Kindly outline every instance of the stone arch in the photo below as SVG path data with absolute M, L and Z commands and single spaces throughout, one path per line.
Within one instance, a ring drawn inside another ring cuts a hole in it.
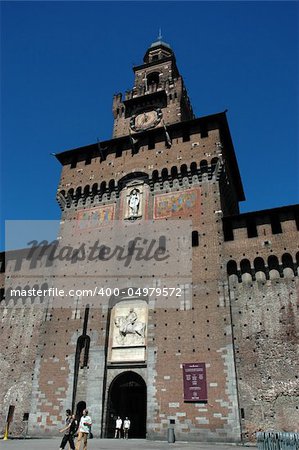
M 181 176 L 182 178 L 187 177 L 188 177 L 188 169 L 186 164 L 182 164 L 180 168 Z
M 251 275 L 251 265 L 249 260 L 247 259 L 242 259 L 240 263 L 240 267 L 241 271 L 242 274 L 246 273 L 250 273 Z
M 159 73 L 160 72 L 155 71 L 150 73 L 149 73 L 146 78 L 147 78 L 147 85 L 149 86 L 154 84 L 158 85 L 160 80 Z
M 70 207 L 72 203 L 73 202 L 75 197 L 74 192 L 74 188 L 70 188 L 67 192 L 65 197 L 67 205 L 67 207 Z
M 242 281 L 244 282 L 248 282 L 252 281 L 252 272 L 250 262 L 248 259 L 243 259 L 242 261 L 241 259 L 240 265 Z
M 116 180 L 112 179 L 109 181 L 108 188 L 109 186 L 109 191 L 111 192 L 115 190 L 115 181 Z
M 235 260 L 229 260 L 227 264 L 227 274 L 229 278 L 230 282 L 237 283 L 239 280 L 239 276 L 238 271 L 237 264 Z
M 266 270 L 264 258 L 258 257 L 254 259 L 254 264 L 255 276 L 257 281 L 265 281 L 266 279 Z
M 114 437 L 115 421 L 119 415 L 123 420 L 126 417 L 130 418 L 131 424 L 129 438 L 146 438 L 146 420 L 147 398 L 147 387 L 144 379 L 138 372 L 131 370 L 125 370 L 114 377 L 109 386 L 108 391 L 108 396 L 106 418 L 106 437 Z
M 163 181 L 167 181 L 168 179 L 168 170 L 167 168 L 163 168 L 161 173 L 162 179 Z
M 158 170 L 154 170 L 152 173 L 152 180 L 154 184 L 158 182 L 159 182 L 159 174 Z
M 268 264 L 269 270 L 276 269 L 274 270 L 279 270 L 279 261 L 277 257 L 278 256 L 272 255 L 271 254 L 268 258 Z
M 83 195 L 85 199 L 89 196 L 90 190 L 90 186 L 88 185 L 87 184 L 84 188 Z
M 80 199 L 82 195 L 82 188 L 83 187 L 79 186 L 76 188 L 75 195 L 76 202 L 77 204 Z
M 273 255 L 271 255 L 268 257 L 268 261 L 269 275 L 270 279 L 275 279 L 280 277 L 280 271 L 279 262 L 277 256 Z
M 106 191 L 106 181 L 102 181 L 100 185 L 100 192 L 102 196 Z
M 196 175 L 197 173 L 197 163 L 193 161 L 193 163 L 192 161 L 190 167 L 191 173 L 191 175 Z
M 172 166 L 171 169 L 171 175 L 172 179 L 177 179 L 178 177 L 178 170 L 176 166 Z
M 294 263 L 292 257 L 289 253 L 284 253 L 281 258 L 283 271 L 284 276 L 288 277 L 293 276 L 296 274 Z
M 98 193 L 98 183 L 94 183 L 92 186 L 92 194 L 95 195 Z

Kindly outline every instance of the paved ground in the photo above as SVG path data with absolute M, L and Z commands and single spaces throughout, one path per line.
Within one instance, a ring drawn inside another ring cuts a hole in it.
M 88 450 L 150 450 L 162 450 L 166 449 L 181 450 L 237 450 L 244 449 L 243 446 L 228 444 L 223 444 L 191 443 L 177 442 L 173 444 L 169 444 L 168 442 L 139 440 L 131 439 L 133 440 L 125 440 L 121 439 L 117 440 L 111 439 L 93 439 L 88 441 Z M 35 439 L 29 440 L 16 440 L 0 441 L 0 450 L 59 450 L 60 439 Z M 252 446 L 248 449 L 255 449 L 257 448 Z

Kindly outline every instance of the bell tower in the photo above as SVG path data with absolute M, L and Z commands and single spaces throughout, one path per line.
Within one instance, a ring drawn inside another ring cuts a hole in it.
M 160 34 L 157 41 L 153 42 L 146 52 L 143 59 L 143 64 L 133 67 L 135 77 L 133 88 L 125 93 L 125 98 L 124 100 L 121 93 L 114 95 L 113 102 L 113 113 L 114 117 L 113 138 L 119 137 L 133 133 L 137 133 L 158 127 L 183 121 L 193 119 L 194 115 L 192 109 L 182 77 L 178 70 L 174 53 L 169 44 L 163 42 Z

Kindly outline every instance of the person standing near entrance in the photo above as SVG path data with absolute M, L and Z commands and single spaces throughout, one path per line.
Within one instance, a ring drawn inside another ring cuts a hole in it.
M 124 421 L 124 426 L 123 424 L 124 432 L 124 438 L 127 439 L 128 439 L 128 436 L 131 423 L 129 419 L 128 418 L 127 416 Z
M 116 420 L 115 434 L 114 438 L 121 438 L 122 419 L 121 419 L 119 415 Z
M 69 443 L 71 450 L 75 450 L 75 447 L 73 437 L 73 430 L 75 422 L 70 409 L 68 409 L 67 411 L 66 409 L 66 414 L 65 427 L 59 432 L 63 433 L 64 431 L 64 435 L 61 442 L 60 446 L 60 450 L 64 449 L 67 443 Z
M 88 414 L 88 410 L 84 408 L 83 414 L 81 418 L 78 430 L 78 437 L 76 445 L 76 450 L 80 450 L 81 446 L 81 442 L 83 441 L 83 450 L 87 450 L 87 444 L 88 436 L 90 432 L 92 421 L 89 415 Z

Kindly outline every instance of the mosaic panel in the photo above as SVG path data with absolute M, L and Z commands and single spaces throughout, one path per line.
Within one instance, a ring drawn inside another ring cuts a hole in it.
M 159 219 L 169 217 L 175 217 L 183 215 L 189 215 L 196 207 L 197 213 L 199 210 L 199 194 L 200 196 L 199 189 L 190 189 L 185 191 L 168 193 L 164 194 L 156 195 L 154 199 L 154 219 Z
M 89 229 L 93 229 L 98 228 L 104 225 L 110 223 L 114 219 L 115 211 L 115 205 L 104 205 L 99 207 L 87 210 L 79 211 L 77 215 L 77 228 L 79 231 Z

